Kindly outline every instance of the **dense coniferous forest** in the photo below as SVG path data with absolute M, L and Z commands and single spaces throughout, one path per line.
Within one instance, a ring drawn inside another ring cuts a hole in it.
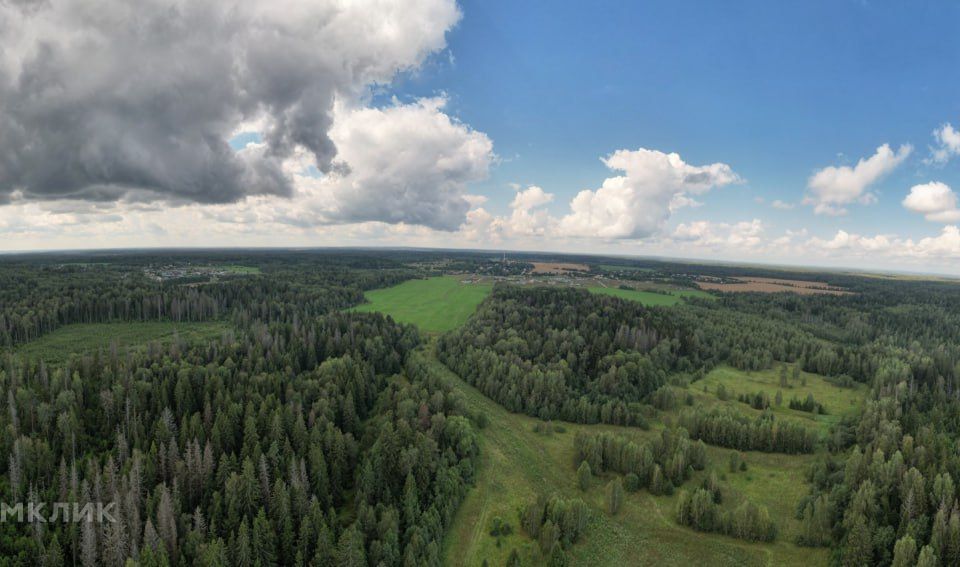
M 726 362 L 738 368 L 759 369 L 770 367 L 775 360 L 793 362 L 819 350 L 818 341 L 811 335 L 790 325 L 778 324 L 758 315 L 734 313 L 705 305 L 691 305 L 684 309 L 650 308 L 635 303 L 568 288 L 528 288 L 499 286 L 465 327 L 442 338 L 439 344 L 441 358 L 450 368 L 509 409 L 546 419 L 561 419 L 578 422 L 640 425 L 645 422 L 641 405 L 674 374 L 686 374 L 695 379 L 720 362 Z
M 140 556 L 143 564 L 330 564 L 439 564 L 439 540 L 471 477 L 478 443 L 456 399 L 422 369 L 402 363 L 419 341 L 415 329 L 397 326 L 378 315 L 329 315 L 309 322 L 252 325 L 247 333 L 202 346 L 177 345 L 141 354 L 86 357 L 51 372 L 42 366 L 13 364 L 0 373 L 9 411 L 4 413 L 2 445 L 9 459 L 6 471 L 11 495 L 63 502 L 118 501 L 117 521 L 100 530 L 91 523 L 37 526 L 38 533 L 5 540 L 4 556 L 57 562 L 120 565 L 126 556 Z
M 456 396 L 408 355 L 422 340 L 414 327 L 398 325 L 378 314 L 339 314 L 334 310 L 362 301 L 362 289 L 392 285 L 413 273 L 385 259 L 319 258 L 263 261 L 263 277 L 228 277 L 216 282 L 152 281 L 129 264 L 92 268 L 61 265 L 17 265 L 4 267 L 0 321 L 4 345 L 25 342 L 73 322 L 228 319 L 237 328 L 211 344 L 151 344 L 144 350 L 120 353 L 113 347 L 73 358 L 62 367 L 49 368 L 41 361 L 7 356 L 0 377 L 4 401 L 0 442 L 8 458 L 4 464 L 5 502 L 116 502 L 116 523 L 70 522 L 2 525 L 1 556 L 18 564 L 124 565 L 131 556 L 144 565 L 409 565 L 440 564 L 440 540 L 472 477 L 479 444 Z M 204 256 L 203 263 L 225 262 L 225 258 Z
M 206 254 L 182 255 L 106 256 L 50 258 L 46 256 L 4 262 L 0 271 L 0 348 L 33 340 L 66 324 L 154 320 L 201 321 L 238 316 L 246 320 L 256 319 L 269 320 L 314 316 L 362 302 L 364 290 L 392 285 L 414 276 L 414 271 L 384 257 L 286 254 L 277 256 Z M 252 263 L 264 272 L 262 277 L 252 278 L 226 274 L 213 280 L 202 271 L 210 267 L 227 266 L 236 262 Z M 180 265 L 172 278 L 160 279 L 151 275 L 165 273 L 164 265 Z
M 0 554 L 6 564 L 151 565 L 437 565 L 444 562 L 444 541 L 477 476 L 486 416 L 467 408 L 447 369 L 511 412 L 546 420 L 634 427 L 647 441 L 600 429 L 571 436 L 575 460 L 567 474 L 585 492 L 603 487 L 605 510 L 598 512 L 576 494 L 534 494 L 494 531 L 531 539 L 542 561 L 565 562 L 588 533 L 591 514 L 620 515 L 635 490 L 675 496 L 677 525 L 758 542 L 783 539 L 782 521 L 751 501 L 728 502 L 724 479 L 705 469 L 709 450 L 734 454 L 729 473 L 746 467 L 735 450 L 808 458 L 807 487 L 793 510 L 800 527 L 789 543 L 827 549 L 835 565 L 960 564 L 960 284 L 832 274 L 802 276 L 850 291 L 844 295 L 732 293 L 657 308 L 564 285 L 519 285 L 532 261 L 564 258 L 520 255 L 511 263 L 478 253 L 353 251 L 246 253 L 172 252 L 13 256 L 0 262 L 0 396 L 6 407 L 0 415 L 0 490 L 3 502 L 116 502 L 118 522 L 0 522 Z M 459 278 L 490 278 L 494 289 L 464 326 L 433 337 L 379 314 L 350 313 L 368 291 L 416 278 L 453 273 Z M 16 350 L 74 323 L 219 321 L 225 330 L 217 340 L 153 342 L 127 349 L 102 344 L 55 365 Z M 720 367 L 750 373 L 796 374 L 803 370 L 837 389 L 863 391 L 859 405 L 837 412 L 821 394 L 778 392 L 776 401 L 754 385 L 735 387 L 729 405 L 721 388 L 713 398 L 698 383 Z M 782 271 L 639 261 L 655 285 L 690 286 L 698 274 L 719 278 L 742 276 L 784 277 Z M 604 258 L 607 272 L 627 261 Z M 563 260 L 595 263 L 587 256 Z

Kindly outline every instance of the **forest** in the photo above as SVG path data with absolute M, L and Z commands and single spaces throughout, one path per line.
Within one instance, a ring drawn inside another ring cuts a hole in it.
M 576 256 L 519 255 L 511 262 L 477 252 L 333 251 L 177 251 L 15 255 L 0 259 L 0 429 L 2 502 L 115 503 L 116 522 L 52 521 L 0 522 L 0 565 L 480 565 L 487 557 L 455 557 L 453 540 L 492 469 L 483 464 L 495 447 L 488 412 L 472 402 L 474 393 L 537 426 L 526 433 L 563 457 L 561 487 L 529 493 L 479 532 L 496 544 L 489 557 L 513 564 L 579 564 L 610 522 L 628 522 L 652 497 L 694 546 L 699 533 L 762 546 L 776 541 L 797 549 L 823 550 L 825 562 L 838 565 L 960 565 L 960 285 L 951 281 L 867 277 L 839 272 L 803 276 L 852 291 L 844 295 L 716 293 L 710 298 L 691 296 L 672 306 L 649 305 L 546 280 L 538 286 L 518 282 L 533 261 L 584 262 L 592 268 L 583 278 L 618 270 L 668 291 L 689 288 L 689 275 L 785 277 L 776 270 Z M 449 287 L 477 277 L 490 284 L 467 322 L 440 332 L 396 322 L 386 302 L 367 313 L 349 310 L 366 302 L 365 292 L 444 275 Z M 24 356 L 21 349 L 74 324 L 121 325 L 147 321 L 168 323 L 217 322 L 224 329 L 217 337 L 167 338 L 136 345 L 97 344 L 62 357 Z M 802 494 L 781 514 L 775 494 L 743 487 L 758 482 L 748 466 L 769 454 L 802 462 Z M 720 370 L 735 377 L 716 384 L 708 378 Z M 209 270 L 218 266 L 249 266 L 250 270 Z M 779 374 L 767 384 L 745 379 Z

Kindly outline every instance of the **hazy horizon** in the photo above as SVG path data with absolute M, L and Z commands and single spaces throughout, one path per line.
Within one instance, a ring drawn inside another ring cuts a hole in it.
M 919 276 L 935 278 L 960 279 L 960 273 L 861 267 L 851 267 L 767 261 L 748 261 L 720 260 L 702 257 L 614 254 L 582 252 L 568 252 L 530 249 L 434 247 L 368 244 L 352 246 L 237 246 L 230 247 L 180 246 L 78 248 L 46 249 L 15 251 L 0 251 L 0 257 L 37 256 L 60 254 L 77 256 L 113 253 L 119 254 L 148 255 L 158 252 L 213 252 L 237 253 L 265 251 L 310 252 L 321 252 L 338 250 L 349 251 L 375 251 L 402 250 L 432 253 L 450 252 L 501 255 L 517 254 L 525 256 L 590 257 L 697 265 L 719 265 L 749 269 L 750 267 L 796 273 L 801 272 L 841 273 L 853 275 L 882 275 Z

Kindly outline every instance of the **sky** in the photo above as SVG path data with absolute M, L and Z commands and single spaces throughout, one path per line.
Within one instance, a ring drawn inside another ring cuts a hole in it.
M 960 274 L 960 41 L 955 32 L 960 5 L 950 2 L 611 2 L 400 0 L 145 0 L 136 4 L 117 0 L 17 0 L 0 7 L 0 251 L 181 246 L 406 246 L 558 251 Z

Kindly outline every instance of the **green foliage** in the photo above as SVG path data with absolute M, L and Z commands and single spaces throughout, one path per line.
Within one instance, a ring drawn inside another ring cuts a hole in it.
M 578 485 L 581 491 L 588 491 L 592 483 L 592 470 L 587 460 L 582 460 L 577 470 L 577 479 Z
M 608 499 L 608 512 L 612 515 L 617 515 L 619 512 L 623 504 L 624 494 L 624 489 L 623 484 L 620 478 L 616 477 L 610 484 Z
M 771 406 L 769 396 L 763 391 L 752 394 L 741 394 L 738 399 L 741 402 L 749 405 L 753 408 L 759 410 L 765 410 Z
M 699 298 L 712 299 L 715 297 L 708 293 L 696 290 L 677 290 L 666 293 L 661 292 L 637 290 L 630 287 L 621 288 L 599 287 L 589 287 L 589 291 L 593 293 L 612 296 L 631 301 L 637 302 L 647 306 L 672 306 L 682 302 L 685 298 Z
M 589 434 L 581 431 L 576 434 L 574 441 L 577 457 L 582 460 L 581 469 L 587 464 L 590 470 L 599 473 L 607 471 L 636 475 L 638 487 L 652 486 L 656 469 L 664 477 L 656 493 L 667 493 L 666 483 L 679 487 L 696 470 L 702 470 L 706 464 L 706 448 L 702 442 L 691 442 L 683 429 L 665 429 L 648 443 L 639 444 L 624 436 L 605 432 Z
M 822 414 L 826 413 L 826 412 L 822 404 L 818 403 L 814 398 L 812 392 L 803 400 L 796 398 L 791 399 L 789 403 L 790 409 L 807 412 L 809 413 Z
M 498 516 L 493 518 L 489 534 L 494 537 L 507 536 L 513 533 L 513 529 L 511 525 L 500 517 Z
M 815 450 L 818 440 L 817 434 L 812 430 L 802 425 L 788 421 L 776 419 L 772 413 L 766 412 L 762 415 L 752 419 L 725 408 L 717 408 L 707 411 L 702 408 L 682 410 L 679 421 L 680 425 L 688 430 L 692 438 L 701 439 L 711 444 L 743 450 L 790 453 L 809 453 Z
M 137 542 L 141 564 L 227 564 L 291 565 L 308 558 L 320 565 L 415 564 L 437 563 L 440 540 L 472 478 L 480 443 L 458 400 L 432 371 L 407 354 L 418 345 L 417 332 L 376 315 L 334 313 L 308 321 L 251 322 L 243 334 L 200 344 L 175 342 L 136 351 L 72 358 L 51 368 L 32 362 L 11 361 L 0 373 L 0 392 L 9 405 L 1 417 L 0 445 L 9 455 L 5 498 L 16 500 L 32 489 L 30 500 L 79 502 L 97 494 L 120 505 L 121 519 L 101 534 L 76 535 L 71 524 L 48 524 L 43 533 L 44 547 L 54 550 L 43 558 L 75 556 L 88 563 L 122 564 Z M 0 540 L 0 552 L 9 557 L 21 545 L 8 538 Z M 44 419 L 31 418 L 40 407 L 57 408 Z M 37 564 L 42 560 L 39 549 L 31 552 Z
M 545 553 L 549 553 L 554 544 L 558 542 L 565 548 L 575 544 L 584 533 L 588 525 L 590 514 L 588 506 L 579 498 L 567 499 L 557 496 L 547 498 L 541 495 L 534 501 L 529 503 L 521 512 L 521 525 L 525 533 L 540 543 L 541 550 Z
M 771 541 L 775 539 L 777 531 L 766 508 L 747 502 L 743 502 L 731 512 L 723 510 L 716 502 L 713 494 L 708 489 L 698 488 L 692 493 L 681 491 L 677 505 L 677 519 L 679 523 L 693 528 L 699 531 L 724 533 L 729 536 L 750 541 Z
M 897 540 L 894 550 L 893 561 L 890 567 L 912 567 L 916 564 L 917 548 L 915 539 L 908 534 Z

